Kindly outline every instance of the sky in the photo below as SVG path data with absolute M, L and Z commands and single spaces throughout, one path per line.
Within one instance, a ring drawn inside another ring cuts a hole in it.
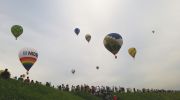
M 31 79 L 40 81 L 44 83 L 46 82 L 50 82 L 54 85 L 67 84 L 75 84 L 73 85 L 81 84 L 98 85 L 121 86 L 131 88 L 141 88 L 176 89 L 180 89 L 180 42 L 180 9 L 180 0 L 0 0 L 0 69 L 8 68 L 12 75 L 13 76 L 19 76 L 22 74 L 26 73 L 26 71 L 19 60 L 18 54 L 21 49 L 25 47 L 33 48 L 37 50 L 39 55 L 37 62 L 34 65 L 29 72 L 29 76 Z M 103 45 L 103 40 L 106 35 L 113 32 L 118 33 L 123 37 L 123 44 L 118 54 L 117 60 Z M 16 41 L 10 30 L 13 25 L 22 25 L 24 32 Z M 136 58 L 134 60 L 128 53 L 128 48 L 130 48 L 134 46 L 137 50 Z M 92 38 L 89 44 L 85 39 L 85 34 L 91 34 Z M 79 27 L 81 31 L 78 37 L 74 32 L 74 28 Z M 75 69 L 76 73 L 72 76 L 71 69 Z M 96 66 L 100 66 L 100 70 L 96 70 Z M 154 35 L 151 30 L 156 30 Z

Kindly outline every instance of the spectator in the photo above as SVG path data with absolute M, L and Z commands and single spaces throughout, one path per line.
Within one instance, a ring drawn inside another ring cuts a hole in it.
M 74 92 L 75 92 L 75 86 L 72 85 L 71 87 L 71 91 Z
M 62 88 L 60 84 L 58 87 L 58 88 L 61 92 L 62 90 Z
M 67 84 L 65 88 L 65 91 L 69 91 L 69 85 Z
M 34 84 L 34 82 L 35 81 L 31 80 L 31 84 Z
M 25 83 L 30 83 L 30 80 L 28 76 L 27 79 L 24 80 Z
M 47 82 L 46 81 L 46 86 L 49 87 L 51 86 L 51 83 Z
M 20 78 L 19 76 L 18 80 L 23 82 L 23 80 L 24 80 L 22 75 L 20 75 Z
M 63 83 L 62 85 L 62 91 L 66 90 L 65 89 L 65 87 Z
M 117 100 L 117 96 L 115 94 L 113 97 L 113 100 Z
M 8 69 L 4 69 L 6 70 L 0 74 L 2 75 L 0 75 L 3 79 L 9 79 L 10 77 L 10 72 L 9 74 Z
M 16 77 L 15 75 L 14 80 L 17 80 L 17 76 Z

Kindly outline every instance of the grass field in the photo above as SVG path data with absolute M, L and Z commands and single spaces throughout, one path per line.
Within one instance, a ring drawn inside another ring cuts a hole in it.
M 49 87 L 48 87 L 41 85 L 35 85 L 26 84 L 22 82 L 18 81 L 12 79 L 4 80 L 0 78 L 0 100 L 104 100 L 100 97 L 94 96 L 90 94 L 86 93 L 78 92 L 73 93 L 71 92 L 66 92 L 60 91 L 56 89 Z M 180 100 L 180 93 L 116 93 L 117 97 L 118 95 L 118 100 Z
M 120 94 L 115 94 L 118 96 L 119 100 L 180 100 L 180 93 L 124 93 Z

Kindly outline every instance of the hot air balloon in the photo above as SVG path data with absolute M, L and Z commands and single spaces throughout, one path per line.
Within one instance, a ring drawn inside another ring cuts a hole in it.
M 103 42 L 106 49 L 111 52 L 111 53 L 115 55 L 115 58 L 117 58 L 116 54 L 118 53 L 123 43 L 123 40 L 120 34 L 116 33 L 111 33 L 107 35 L 106 35 Z
M 14 36 L 15 36 L 16 40 L 17 40 L 18 37 L 23 33 L 23 29 L 22 26 L 18 25 L 14 25 L 11 27 L 11 31 Z
M 36 50 L 31 48 L 22 48 L 24 49 L 20 50 L 19 54 L 19 58 L 22 64 L 27 71 L 27 76 L 28 74 L 28 72 L 36 61 L 38 57 L 38 54 Z
M 154 35 L 155 31 L 155 30 L 153 30 L 152 32 Z
M 136 52 L 136 48 L 133 47 L 128 49 L 128 53 L 134 58 L 135 58 L 137 50 Z
M 99 66 L 96 66 L 97 71 L 99 68 Z
M 76 34 L 77 35 L 80 33 L 80 29 L 79 28 L 75 28 L 74 31 Z
M 75 69 L 73 69 L 71 70 L 72 74 L 75 74 Z
M 91 35 L 90 34 L 86 34 L 85 37 L 85 38 L 88 42 L 89 43 L 91 39 Z

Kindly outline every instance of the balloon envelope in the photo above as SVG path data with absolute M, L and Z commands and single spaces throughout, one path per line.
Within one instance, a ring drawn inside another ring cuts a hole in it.
M 155 30 L 153 30 L 152 32 L 154 35 L 155 31 Z
M 22 26 L 18 25 L 14 25 L 11 27 L 11 31 L 13 35 L 14 35 L 16 39 L 23 33 L 23 29 Z
M 99 68 L 99 66 L 96 66 L 97 71 Z
M 106 35 L 103 42 L 106 49 L 112 53 L 112 54 L 116 55 L 119 51 L 123 43 L 123 40 L 120 34 L 116 33 L 111 33 L 107 35 Z
M 36 61 L 38 57 L 38 53 L 35 49 L 29 48 L 22 48 L 24 49 L 20 50 L 19 54 L 19 58 L 22 64 L 27 71 L 31 70 L 30 69 Z
M 135 58 L 137 50 L 135 49 L 137 48 L 132 47 L 134 48 L 130 48 L 129 47 L 128 52 L 133 58 Z
M 75 69 L 73 69 L 71 71 L 73 75 L 75 73 Z
M 90 34 L 86 34 L 85 37 L 85 38 L 89 43 L 91 39 L 91 35 Z
M 74 31 L 76 34 L 77 35 L 80 33 L 80 29 L 79 28 L 75 28 Z

